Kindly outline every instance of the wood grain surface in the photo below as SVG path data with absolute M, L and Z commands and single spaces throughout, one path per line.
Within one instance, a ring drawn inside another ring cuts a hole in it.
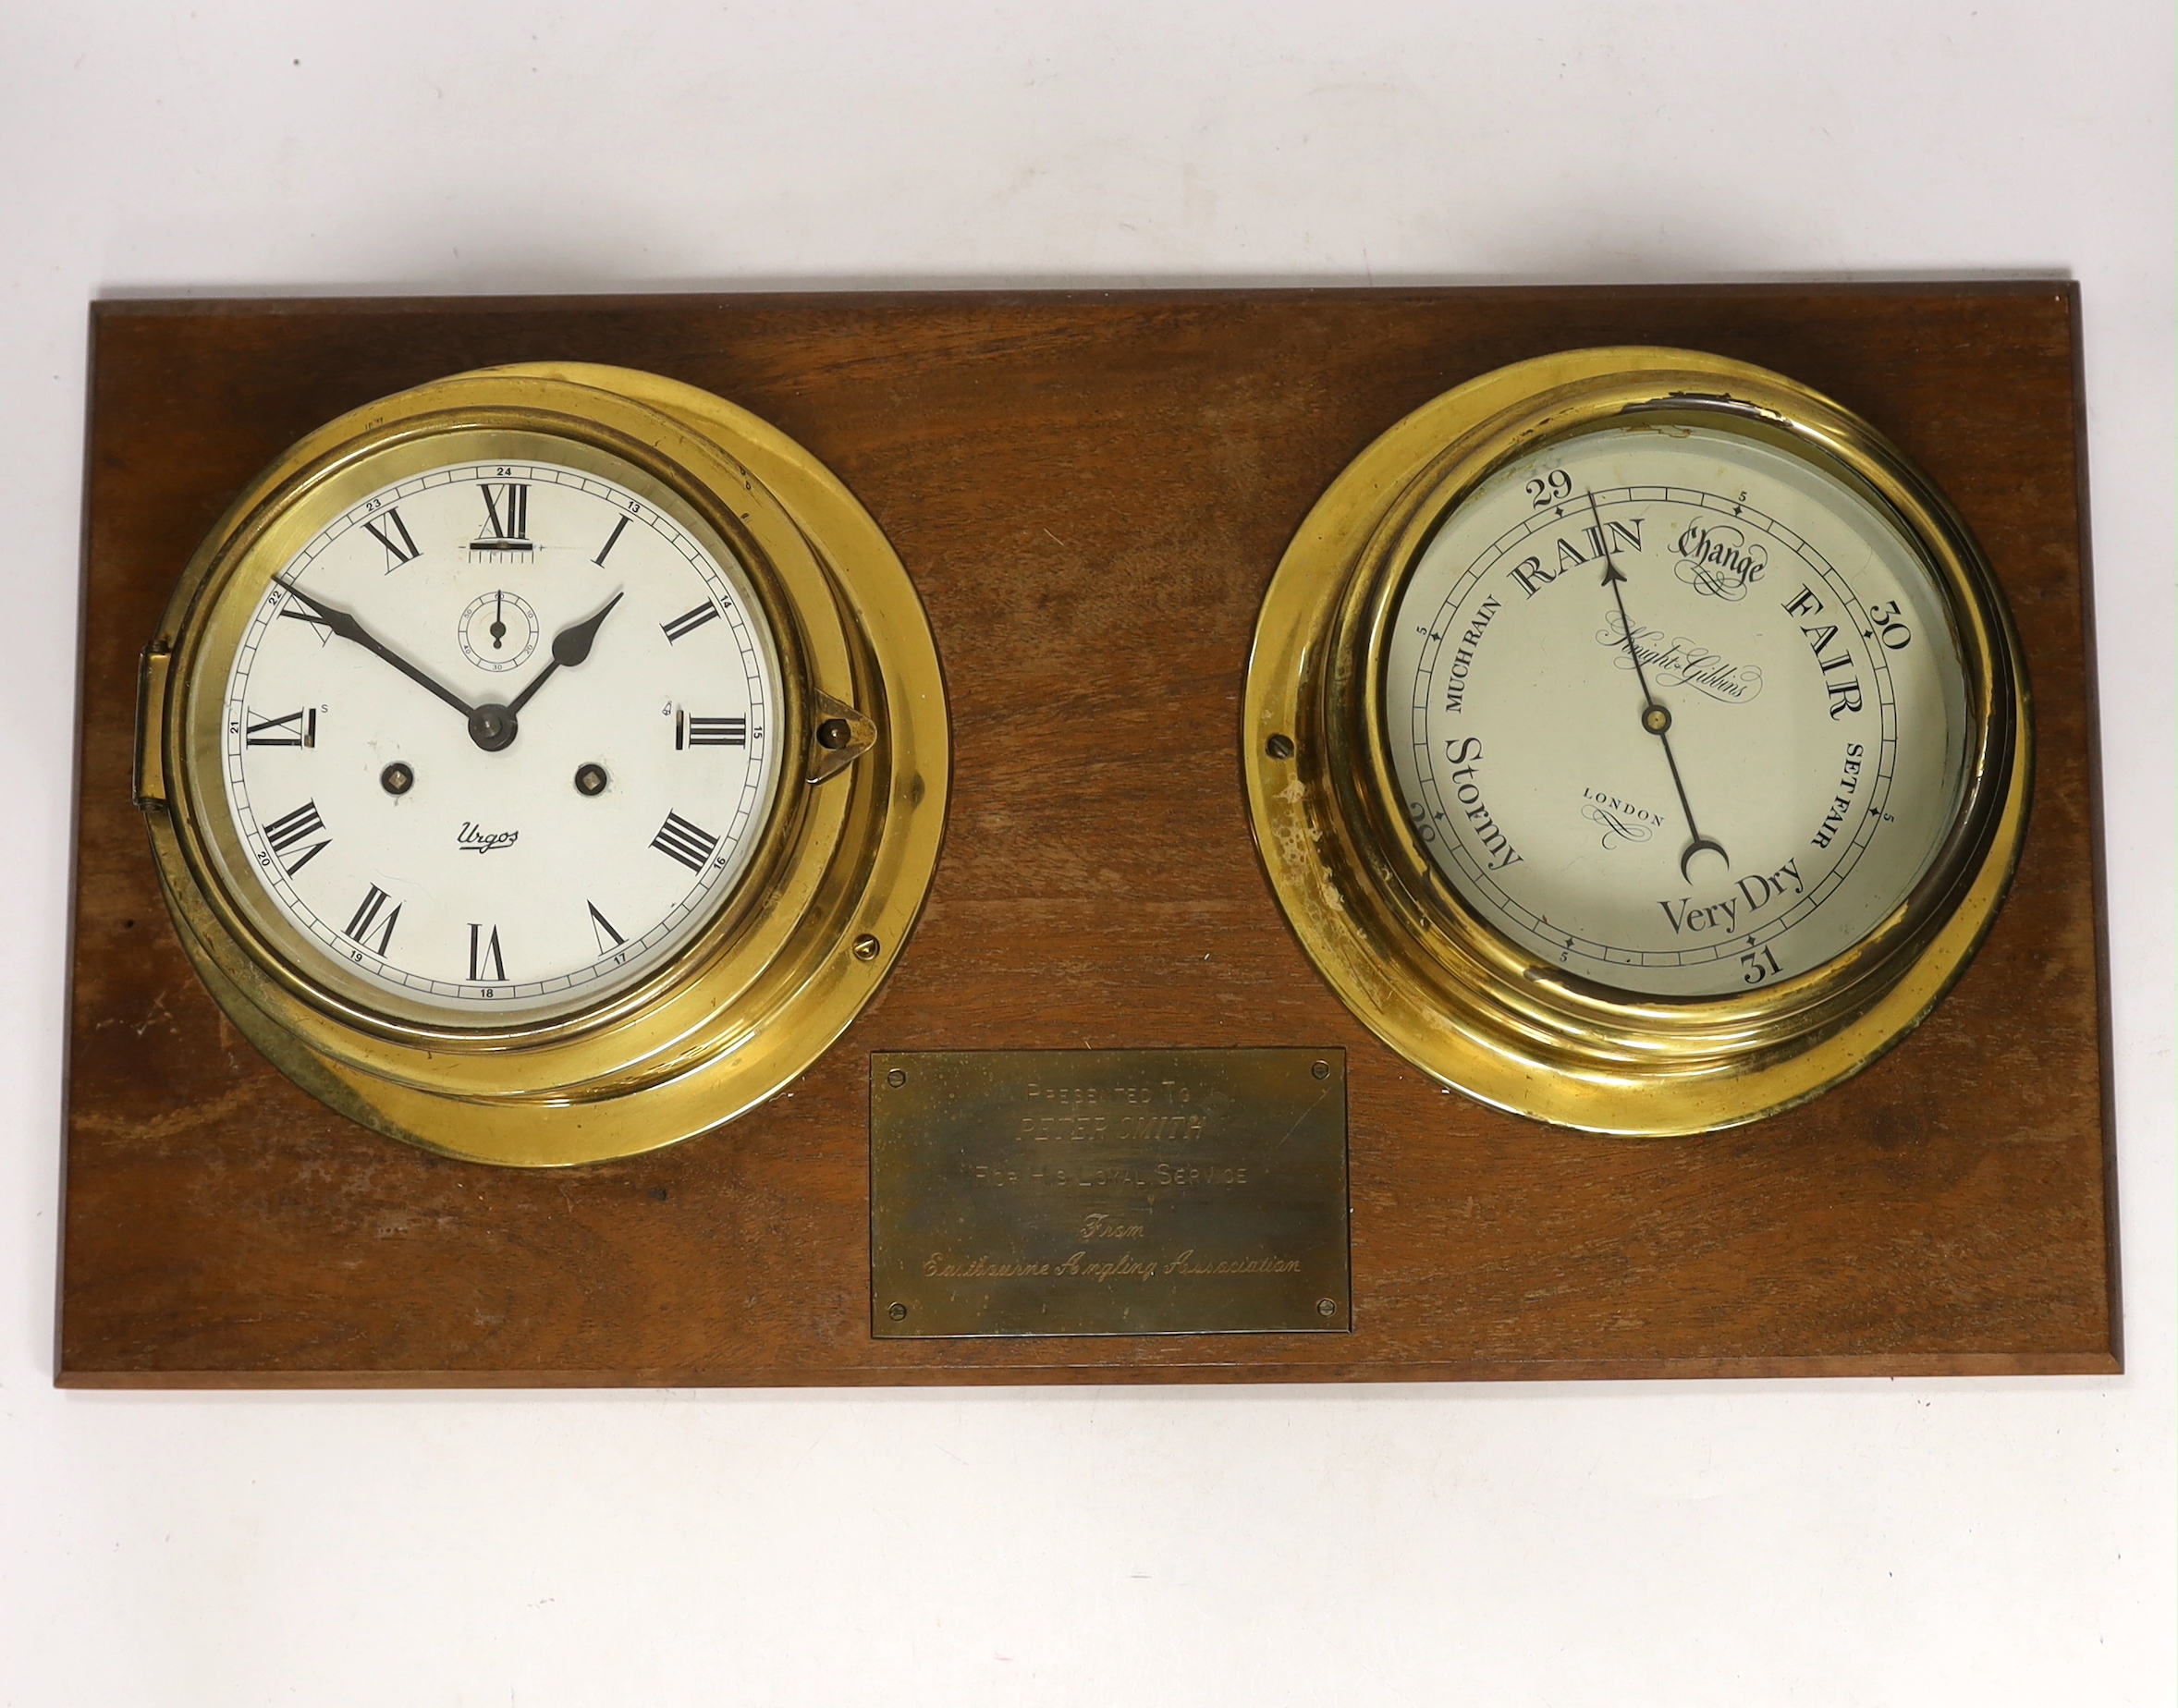
M 2109 1372 L 2120 1367 L 2099 959 L 2075 287 L 2034 284 L 104 303 L 93 309 L 80 824 L 58 1380 L 66 1385 L 270 1386 L 1265 1380 Z M 663 1153 L 567 1172 L 520 1173 L 442 1160 L 350 1126 L 288 1084 L 235 1032 L 197 982 L 166 921 L 129 778 L 137 659 L 190 553 L 243 484 L 302 433 L 380 395 L 480 365 L 545 359 L 616 362 L 692 382 L 774 421 L 837 470 L 887 531 L 925 601 L 946 669 L 957 755 L 948 838 L 925 916 L 887 988 L 843 1040 L 790 1090 L 741 1120 Z M 1255 607 L 1292 530 L 1349 458 L 1411 408 L 1516 359 L 1610 342 L 1684 345 L 1773 367 L 1838 398 L 1903 445 L 1970 518 L 2009 595 L 2029 657 L 2040 742 L 2031 834 L 2012 898 L 1975 967 L 1922 1031 L 1861 1078 L 1790 1115 L 1699 1141 L 1622 1142 L 1541 1128 L 1447 1093 L 1373 1041 L 1318 979 L 1284 924 L 1250 843 L 1236 753 L 1239 699 Z M 880 1343 L 869 1332 L 867 1057 L 874 1050 L 1342 1045 L 1350 1060 L 1352 1334 Z

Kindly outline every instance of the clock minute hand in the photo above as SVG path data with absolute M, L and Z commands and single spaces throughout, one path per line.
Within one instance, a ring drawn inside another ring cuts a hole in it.
M 560 631 L 552 643 L 552 659 L 508 708 L 508 714 L 519 714 L 557 669 L 578 667 L 590 654 L 596 634 L 606 618 L 625 595 L 618 592 L 592 616 Z
M 1627 578 L 1617 567 L 1608 544 L 1593 491 L 1587 494 L 1606 566 L 1601 581 L 1612 591 L 1621 622 L 1621 635 L 1643 694 L 1642 726 L 1660 741 L 1691 836 L 1680 860 L 1682 877 L 1691 882 L 1689 869 L 1692 858 L 1700 851 L 1713 851 L 1729 863 L 1729 855 L 1721 844 L 1700 834 L 1668 735 L 1671 721 L 1670 711 L 1656 699 L 1646 681 L 1646 673 L 1621 590 Z
M 373 637 L 351 614 L 329 606 L 305 592 L 283 576 L 275 575 L 273 580 L 316 615 L 314 620 L 322 623 L 332 633 L 358 644 L 386 662 L 467 717 L 473 715 L 473 707 Z

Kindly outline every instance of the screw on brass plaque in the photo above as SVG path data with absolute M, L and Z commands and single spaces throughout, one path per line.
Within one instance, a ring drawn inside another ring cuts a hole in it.
M 873 1332 L 877 1337 L 1350 1332 L 1346 1102 L 1343 1051 L 1266 1050 L 973 1052 L 883 1054 L 871 1058 Z

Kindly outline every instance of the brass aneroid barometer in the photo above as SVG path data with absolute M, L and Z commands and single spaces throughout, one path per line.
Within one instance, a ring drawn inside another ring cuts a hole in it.
M 1961 973 L 1995 916 L 2025 836 L 2032 738 L 2022 658 L 1994 581 L 1961 518 L 1899 451 L 1844 409 L 1779 375 L 1716 357 L 1664 348 L 1573 351 L 1499 371 L 1439 397 L 1383 434 L 1328 489 L 1288 550 L 1259 615 L 1245 697 L 1246 775 L 1254 833 L 1272 884 L 1303 946 L 1357 1017 L 1425 1071 L 1490 1104 L 1558 1124 L 1633 1136 L 1707 1131 L 1780 1111 L 1856 1072 L 1915 1027 Z
M 791 440 L 728 403 L 678 383 L 615 368 L 548 363 L 457 375 L 370 405 L 311 434 L 258 478 L 197 552 L 145 656 L 138 775 L 165 892 L 184 946 L 227 1016 L 298 1084 L 368 1126 L 461 1157 L 524 1166 L 577 1163 L 644 1151 L 713 1127 L 772 1094 L 811 1064 L 875 994 L 919 912 L 937 857 L 948 776 L 948 728 L 935 650 L 919 600 L 881 531 L 834 477 Z

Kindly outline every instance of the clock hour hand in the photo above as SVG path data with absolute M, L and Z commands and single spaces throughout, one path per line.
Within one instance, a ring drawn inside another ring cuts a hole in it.
M 1621 620 L 1621 636 L 1637 677 L 1643 696 L 1642 726 L 1660 741 L 1691 836 L 1680 860 L 1682 877 L 1691 882 L 1690 864 L 1695 853 L 1712 851 L 1729 863 L 1729 855 L 1721 844 L 1700 834 L 1669 738 L 1672 719 L 1669 709 L 1656 699 L 1647 683 L 1645 669 L 1621 591 L 1627 579 L 1615 566 L 1592 490 L 1587 495 L 1596 523 L 1596 536 L 1602 548 L 1606 566 L 1601 583 L 1611 590 Z
M 551 645 L 552 659 L 508 708 L 508 714 L 519 714 L 558 668 L 578 666 L 588 658 L 599 628 L 625 593 L 618 593 L 592 616 L 560 631 Z
M 311 620 L 321 624 L 334 634 L 358 644 L 386 662 L 468 718 L 473 716 L 473 707 L 373 637 L 351 614 L 329 606 L 305 592 L 283 576 L 275 575 L 274 580 L 315 615 Z

